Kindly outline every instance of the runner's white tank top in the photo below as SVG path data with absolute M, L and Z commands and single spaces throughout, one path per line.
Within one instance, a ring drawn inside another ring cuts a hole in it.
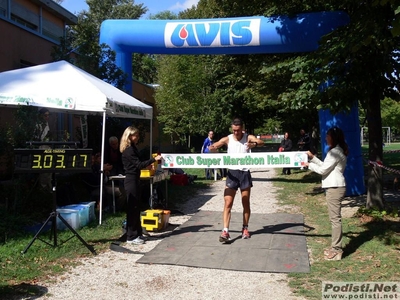
M 227 153 L 230 154 L 247 153 L 251 152 L 250 151 L 246 146 L 248 135 L 245 133 L 240 141 L 235 140 L 233 134 L 230 134 L 228 137 L 229 141 L 228 142 Z M 229 166 L 228 169 L 237 170 L 248 171 L 249 169 L 248 168 L 244 168 L 240 166 Z

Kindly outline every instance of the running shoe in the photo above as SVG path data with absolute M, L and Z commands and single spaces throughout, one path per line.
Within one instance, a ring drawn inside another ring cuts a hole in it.
M 127 243 L 130 244 L 140 245 L 145 243 L 145 242 L 140 236 L 132 240 L 127 240 Z
M 227 231 L 223 231 L 220 236 L 219 239 L 220 242 L 222 243 L 226 243 L 230 241 L 230 236 L 228 232 Z
M 242 239 L 249 239 L 250 237 L 250 236 L 249 232 L 247 228 L 243 228 L 242 231 Z
M 151 236 L 150 235 L 150 233 L 145 229 L 147 228 L 142 227 L 142 236 L 147 237 Z

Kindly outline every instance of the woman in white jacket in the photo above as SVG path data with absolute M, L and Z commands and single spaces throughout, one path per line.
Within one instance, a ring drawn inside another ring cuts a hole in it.
M 340 260 L 343 252 L 342 247 L 342 231 L 341 208 L 341 202 L 345 196 L 346 186 L 345 179 L 343 174 L 347 163 L 348 147 L 345 141 L 344 135 L 342 130 L 334 126 L 327 131 L 326 140 L 329 150 L 324 161 L 322 161 L 316 157 L 309 151 L 307 153 L 310 160 L 307 164 L 310 170 L 322 175 L 322 186 L 325 190 L 326 199 L 328 207 L 329 216 L 332 228 L 332 238 L 331 247 L 324 250 L 324 258 L 327 260 Z

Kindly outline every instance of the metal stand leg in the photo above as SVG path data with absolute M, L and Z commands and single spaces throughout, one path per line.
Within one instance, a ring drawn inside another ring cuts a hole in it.
M 153 204 L 154 206 L 153 199 L 153 179 L 151 178 L 149 179 L 150 185 L 150 208 L 153 209 Z
M 84 240 L 71 226 L 59 213 L 56 209 L 57 204 L 56 195 L 56 178 L 54 172 L 52 175 L 52 181 L 53 189 L 52 187 L 53 199 L 53 210 L 50 214 L 48 218 L 39 230 L 34 237 L 26 247 L 21 253 L 25 254 L 34 242 L 37 238 L 38 239 L 47 244 L 54 247 L 57 247 L 57 216 L 65 225 L 74 235 L 62 243 L 69 241 L 75 235 L 86 247 L 90 251 L 94 254 L 96 253 L 93 247 L 87 244 Z M 53 238 L 53 245 L 39 238 L 40 233 L 41 234 L 45 227 L 51 220 L 52 226 L 50 239 Z

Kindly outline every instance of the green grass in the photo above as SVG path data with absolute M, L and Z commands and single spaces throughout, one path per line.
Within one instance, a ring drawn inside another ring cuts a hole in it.
M 11 295 L 15 296 L 19 294 L 23 295 L 28 292 L 32 294 L 39 293 L 39 290 L 34 288 L 30 283 L 35 282 L 35 280 L 55 274 L 59 274 L 65 272 L 67 266 L 75 265 L 79 263 L 78 258 L 92 255 L 90 251 L 82 244 L 78 238 L 73 236 L 69 230 L 57 232 L 57 247 L 53 247 L 54 243 L 54 238 L 50 239 L 50 231 L 46 232 L 40 235 L 41 239 L 47 241 L 50 245 L 46 244 L 37 238 L 25 254 L 21 253 L 28 245 L 32 241 L 33 235 L 26 233 L 21 229 L 15 228 L 16 236 L 9 236 L 4 244 L 0 245 L 0 280 L 0 299 L 9 299 Z M 116 239 L 120 236 L 122 231 L 121 226 L 126 214 L 117 213 L 116 215 L 105 214 L 103 223 L 100 227 L 97 220 L 93 222 L 89 225 L 76 231 L 89 245 L 93 245 L 97 252 L 103 251 L 109 247 L 111 241 Z
M 278 193 L 278 198 L 281 204 L 296 206 L 305 217 L 305 227 L 307 243 L 312 263 L 310 273 L 293 273 L 289 274 L 290 287 L 298 294 L 308 299 L 321 299 L 321 281 L 343 281 L 347 282 L 354 281 L 360 282 L 365 281 L 400 281 L 400 276 L 398 270 L 400 259 L 398 254 L 400 238 L 400 225 L 398 216 L 388 216 L 381 218 L 377 218 L 362 214 L 352 218 L 343 219 L 343 226 L 345 250 L 344 258 L 340 261 L 324 261 L 323 256 L 323 249 L 330 246 L 331 230 L 325 202 L 325 196 L 320 191 L 320 176 L 311 172 L 294 171 L 290 177 L 284 176 L 274 179 L 274 185 L 281 188 Z

